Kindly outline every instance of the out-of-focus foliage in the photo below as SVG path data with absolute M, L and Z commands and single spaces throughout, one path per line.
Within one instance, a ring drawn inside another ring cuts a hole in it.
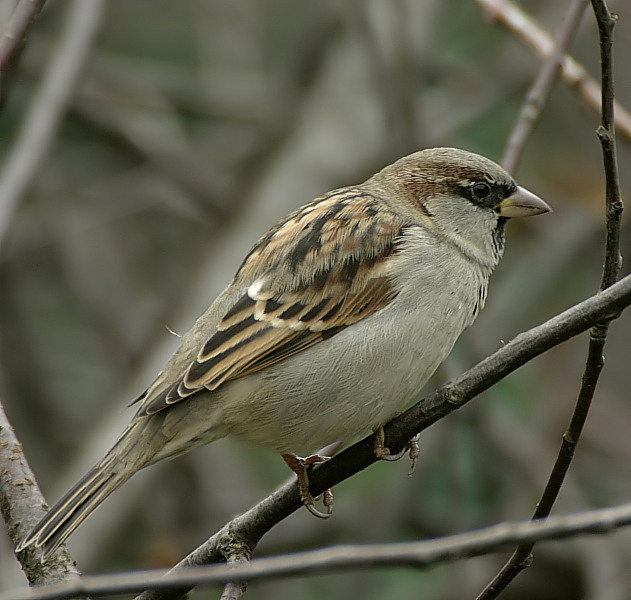
M 473 0 L 326 1 L 264 0 L 109 0 L 96 44 L 49 153 L 12 221 L 0 258 L 0 376 L 2 399 L 47 497 L 54 501 L 109 447 L 132 413 L 124 407 L 148 385 L 178 342 L 169 330 L 184 332 L 221 289 L 255 239 L 287 211 L 336 186 L 358 182 L 398 156 L 425 146 L 454 144 L 498 158 L 540 61 L 507 31 L 486 20 Z M 419 467 L 410 479 L 406 462 L 379 464 L 337 488 L 334 518 L 322 523 L 301 510 L 264 539 L 258 555 L 350 542 L 381 542 L 427 538 L 530 515 L 553 461 L 577 393 L 587 342 L 582 336 L 533 362 L 421 436 Z M 491 284 L 488 306 L 436 377 L 434 384 L 466 369 L 520 331 L 589 295 L 598 287 L 603 251 L 603 179 L 599 145 L 594 132 L 599 120 L 574 93 L 559 82 L 526 151 L 516 178 L 555 207 L 552 215 L 509 225 L 506 257 Z M 227 440 L 135 476 L 71 537 L 69 547 L 83 572 L 171 565 L 230 518 L 269 493 L 288 474 L 281 459 Z M 607 362 L 584 437 L 557 510 L 572 511 L 631 500 L 631 396 L 629 390 L 631 318 L 627 315 L 613 325 L 607 349 Z M 534 566 L 505 593 L 505 598 L 627 598 L 631 593 L 631 546 L 629 533 L 539 546 Z M 491 556 L 421 572 L 402 570 L 316 577 L 250 585 L 255 598 L 472 598 L 506 557 Z M 0 161 L 6 156 L 59 35 L 69 2 L 48 4 L 29 39 L 0 120 Z M 620 14 L 616 51 L 618 99 L 631 108 L 631 6 L 626 0 L 610 1 L 611 8 Z M 597 76 L 598 46 L 594 18 L 588 11 L 571 52 Z M 568 2 L 529 1 L 522 4 L 548 30 L 557 31 Z M 3 532 L 0 536 L 0 590 L 24 584 Z M 631 202 L 631 144 L 619 140 L 622 192 Z M 622 253 L 631 257 L 631 233 L 626 219 Z

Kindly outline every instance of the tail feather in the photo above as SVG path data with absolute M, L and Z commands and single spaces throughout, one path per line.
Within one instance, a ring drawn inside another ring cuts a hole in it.
M 148 461 L 138 454 L 132 457 L 129 452 L 130 446 L 125 441 L 132 428 L 128 428 L 109 453 L 83 477 L 80 481 L 57 502 L 19 545 L 17 551 L 21 551 L 32 545 L 42 548 L 42 562 L 46 562 L 50 556 L 87 517 L 113 492 L 132 476 L 136 471 L 146 465 Z

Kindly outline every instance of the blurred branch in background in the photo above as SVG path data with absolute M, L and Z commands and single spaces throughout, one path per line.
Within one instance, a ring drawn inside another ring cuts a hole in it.
M 46 68 L 44 77 L 40 87 L 34 94 L 29 106 L 23 117 L 21 130 L 4 162 L 0 172 L 0 250 L 18 203 L 33 180 L 53 141 L 56 131 L 71 98 L 74 94 L 75 86 L 87 58 L 90 54 L 90 48 L 98 31 L 103 4 L 103 0 L 76 0 L 69 4 L 66 29 Z
M 487 14 L 511 30 L 543 59 L 549 57 L 554 51 L 555 44 L 550 36 L 532 19 L 516 5 L 508 0 L 476 0 Z M 571 57 L 566 55 L 561 62 L 561 72 L 563 80 L 572 88 L 576 90 L 582 99 L 596 112 L 600 112 L 600 85 L 590 76 L 585 68 Z M 631 141 L 631 113 L 617 101 L 615 101 L 615 123 L 620 135 Z
M 568 9 L 564 21 L 549 53 L 545 59 L 537 77 L 527 95 L 516 122 L 508 139 L 502 158 L 500 162 L 508 172 L 515 173 L 518 162 L 546 104 L 554 84 L 557 80 L 561 64 L 577 33 L 583 15 L 589 0 L 573 0 Z
M 361 45 L 374 90 L 375 95 L 381 104 L 381 111 L 388 134 L 388 152 L 394 158 L 408 154 L 422 146 L 417 139 L 419 131 L 416 114 L 411 102 L 413 94 L 409 87 L 414 85 L 419 69 L 415 68 L 419 58 L 415 53 L 407 6 L 403 3 L 399 3 L 399 10 L 393 13 L 392 38 L 385 43 L 378 34 L 374 20 L 366 9 L 364 0 L 353 0 L 343 3 L 343 10 L 348 21 L 350 30 L 355 33 Z
M 20 0 L 13 11 L 9 22 L 0 40 L 0 108 L 6 100 L 8 92 L 8 81 L 11 69 L 14 68 L 27 37 L 29 31 L 43 7 L 45 0 Z

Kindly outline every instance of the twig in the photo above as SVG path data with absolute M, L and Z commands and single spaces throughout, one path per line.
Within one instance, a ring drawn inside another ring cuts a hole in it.
M 242 597 L 245 590 L 244 584 L 243 584 L 230 581 L 225 584 L 220 600 L 237 600 Z
M 41 11 L 46 0 L 20 0 L 13 13 L 5 31 L 0 40 L 0 106 L 5 102 L 7 95 L 7 80 L 10 68 L 14 66 L 24 45 L 27 34 Z
M 46 513 L 46 504 L 32 472 L 23 453 L 22 447 L 17 438 L 0 401 L 0 512 L 6 524 L 9 537 L 15 547 L 27 533 Z M 41 564 L 39 551 L 29 548 L 19 555 L 21 565 L 30 583 L 35 584 L 63 581 L 79 575 L 65 548 L 60 548 L 46 565 Z
M 346 545 L 299 553 L 259 559 L 233 567 L 228 565 L 214 565 L 197 567 L 174 573 L 159 570 L 107 575 L 86 576 L 79 580 L 43 587 L 33 590 L 0 594 L 0 600 L 61 600 L 86 594 L 98 597 L 131 593 L 151 587 L 158 593 L 174 587 L 189 588 L 199 585 L 210 585 L 222 583 L 235 576 L 250 580 L 274 579 L 292 576 L 345 571 L 362 568 L 380 568 L 403 566 L 422 569 L 432 565 L 483 555 L 522 541 L 560 540 L 587 534 L 608 534 L 617 529 L 631 524 L 631 503 L 615 507 L 588 511 L 571 515 L 551 517 L 548 521 L 504 523 L 470 532 L 424 541 L 368 545 Z
M 601 123 L 597 131 L 602 148 L 605 179 L 606 225 L 605 262 L 601 284 L 601 290 L 605 289 L 616 281 L 621 267 L 622 259 L 620 253 L 620 238 L 621 218 L 624 206 L 621 199 L 618 174 L 615 134 L 615 101 L 613 71 L 613 32 L 616 22 L 616 17 L 609 12 L 605 0 L 591 0 L 598 25 L 601 50 L 602 108 Z
M 588 0 L 573 0 L 566 15 L 565 20 L 550 52 L 545 59 L 537 77 L 529 92 L 507 143 L 501 162 L 508 172 L 514 173 L 525 146 L 539 118 L 558 76 L 563 59 L 573 40 L 580 24 Z
M 520 9 L 508 0 L 476 0 L 486 13 L 492 18 L 501 23 L 514 33 L 543 59 L 549 55 L 553 47 L 553 42 L 550 36 Z M 600 87 L 583 66 L 567 54 L 561 64 L 561 76 L 570 88 L 575 89 L 579 95 L 594 112 L 599 113 L 601 108 L 601 96 Z M 627 139 L 631 141 L 631 114 L 616 100 L 615 105 L 615 124 L 619 133 Z
M 89 53 L 88 50 L 91 45 L 99 26 L 104 0 L 75 0 L 69 8 L 68 20 L 59 46 L 52 56 L 43 81 L 23 119 L 23 124 L 17 139 L 13 145 L 0 172 L 0 247 L 3 241 L 17 206 L 34 177 L 51 144 L 55 131 L 73 92 L 76 81 Z
M 250 560 L 252 553 L 252 549 L 247 545 L 241 544 L 238 539 L 230 537 L 226 537 L 226 542 L 223 551 L 228 567 L 237 567 L 240 565 L 246 565 Z M 220 600 L 238 600 L 245 593 L 247 585 L 243 580 L 238 581 L 230 580 L 225 583 Z
M 597 132 L 602 146 L 606 183 L 606 228 L 605 261 L 600 291 L 606 289 L 616 281 L 621 263 L 619 243 L 622 206 L 619 189 L 613 118 L 614 112 L 613 61 L 613 30 L 616 19 L 609 13 L 604 0 L 591 0 L 599 30 L 601 53 L 602 107 L 601 123 Z M 548 517 L 564 482 L 586 421 L 599 377 L 604 365 L 603 353 L 609 325 L 608 320 L 594 325 L 591 330 L 587 358 L 577 402 L 568 427 L 564 434 L 558 455 L 541 498 L 533 515 L 533 520 L 544 519 Z M 497 598 L 522 570 L 530 565 L 534 541 L 519 546 L 505 565 L 479 596 L 477 600 L 489 600 Z

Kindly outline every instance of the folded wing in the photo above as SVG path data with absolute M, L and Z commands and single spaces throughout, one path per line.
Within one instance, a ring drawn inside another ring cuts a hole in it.
M 226 382 L 263 369 L 334 335 L 346 327 L 385 307 L 397 295 L 385 267 L 385 258 L 396 251 L 396 240 L 404 226 L 401 220 L 381 207 L 377 212 L 374 197 L 362 190 L 349 188 L 334 192 L 299 209 L 262 237 L 243 262 L 233 282 L 246 288 L 244 293 L 223 316 L 214 332 L 199 350 L 196 358 L 173 384 L 143 398 L 140 414 L 153 414 L 203 389 L 213 390 Z

